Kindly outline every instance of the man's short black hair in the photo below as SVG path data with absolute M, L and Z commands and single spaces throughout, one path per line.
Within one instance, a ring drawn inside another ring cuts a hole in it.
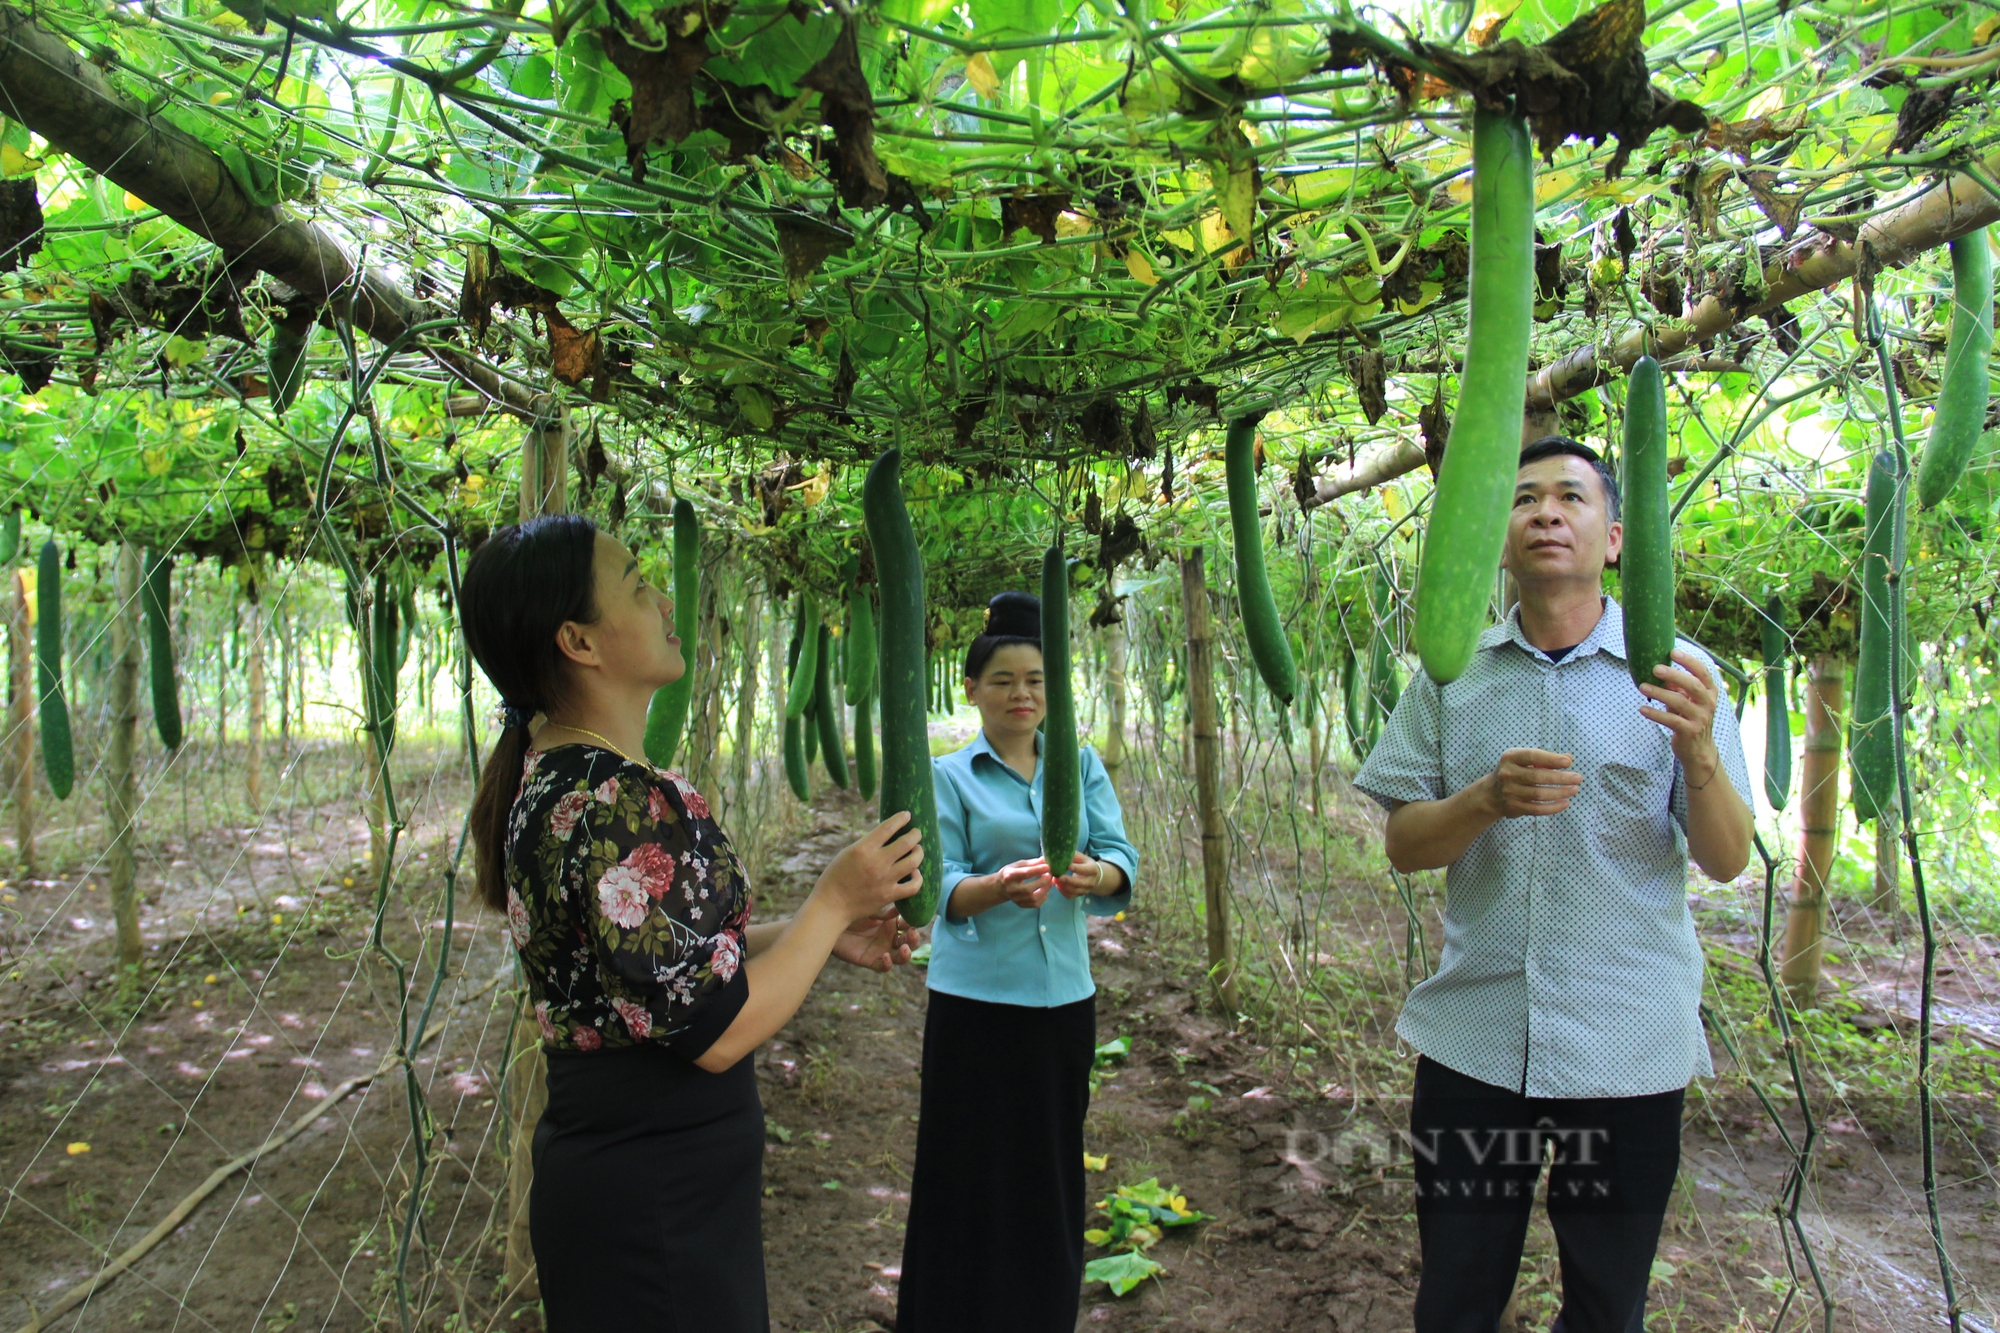
M 1558 435 L 1546 435 L 1523 447 L 1517 466 L 1523 466 L 1553 456 L 1573 456 L 1588 462 L 1599 477 L 1607 504 L 1608 522 L 1621 522 L 1622 505 L 1619 484 L 1614 474 L 1594 449 L 1574 439 Z

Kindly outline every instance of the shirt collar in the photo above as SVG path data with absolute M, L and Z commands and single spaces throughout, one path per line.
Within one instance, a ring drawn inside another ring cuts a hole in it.
M 982 727 L 970 747 L 971 762 L 976 762 L 979 757 L 983 756 L 1010 773 L 1019 776 L 994 750 Z M 1035 740 L 1038 769 L 1042 737 L 1038 731 Z
M 1616 599 L 1606 595 L 1602 596 L 1603 613 L 1591 633 L 1564 660 L 1575 661 L 1601 650 L 1621 661 L 1626 660 L 1627 653 L 1622 618 L 1622 609 Z M 1485 630 L 1480 637 L 1479 646 L 1482 650 L 1495 648 L 1510 641 L 1530 656 L 1546 659 L 1546 655 L 1527 641 L 1520 627 L 1520 608 L 1517 602 L 1504 621 Z

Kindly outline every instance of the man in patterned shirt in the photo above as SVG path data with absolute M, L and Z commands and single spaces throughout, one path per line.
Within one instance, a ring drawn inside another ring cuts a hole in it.
M 1682 1099 L 1690 1078 L 1713 1073 L 1698 1011 L 1704 964 L 1686 903 L 1686 860 L 1722 881 L 1746 867 L 1753 823 L 1734 712 L 1719 699 L 1713 663 L 1684 641 L 1653 684 L 1635 689 L 1627 666 L 1621 608 L 1602 592 L 1602 574 L 1622 546 L 1617 481 L 1589 447 L 1548 436 L 1523 450 L 1502 564 L 1518 584 L 1520 601 L 1504 623 L 1486 630 L 1464 675 L 1442 688 L 1422 677 L 1406 692 L 1355 782 L 1388 811 L 1386 854 L 1401 872 L 1447 867 L 1443 954 L 1437 972 L 1410 993 L 1396 1030 L 1419 1053 L 1410 1129 L 1424 1265 L 1414 1318 L 1418 1333 L 1494 1333 L 1514 1285 L 1537 1183 L 1548 1161 L 1548 1211 L 1559 1245 L 1564 1300 L 1554 1333 L 1639 1333 L 1658 1234 L 1678 1170 Z

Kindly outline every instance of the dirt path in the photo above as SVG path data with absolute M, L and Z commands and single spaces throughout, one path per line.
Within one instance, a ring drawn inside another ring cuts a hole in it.
M 1093 969 L 1099 984 L 1100 1043 L 1126 1036 L 1132 1055 L 1108 1067 L 1089 1112 L 1088 1151 L 1109 1156 L 1097 1198 L 1122 1184 L 1158 1177 L 1215 1220 L 1168 1236 L 1152 1251 L 1168 1271 L 1121 1300 L 1089 1283 L 1080 1327 L 1135 1330 L 1230 1328 L 1332 1333 L 1405 1330 L 1419 1267 L 1407 1163 L 1394 1151 L 1405 1110 L 1392 1102 L 1355 1106 L 1321 1069 L 1275 1073 L 1272 1053 L 1203 1013 L 1193 962 L 1162 951 L 1147 913 L 1143 886 L 1128 921 L 1092 920 Z M 757 1057 L 769 1121 L 766 1231 L 774 1326 L 788 1333 L 832 1333 L 891 1326 L 914 1134 L 923 1011 L 922 973 L 913 967 L 884 978 L 841 969 L 827 974 L 783 1040 Z M 1756 1107 L 1709 1098 L 1689 1117 L 1686 1176 L 1663 1239 L 1650 1306 L 1653 1329 L 1722 1330 L 1769 1326 L 1783 1291 L 1783 1262 L 1768 1211 L 1788 1162 Z M 1913 1165 L 1897 1145 L 1884 1142 L 1886 1168 L 1860 1166 L 1857 1152 L 1832 1157 L 1807 1221 L 1842 1304 L 1834 1328 L 1885 1333 L 1944 1326 L 1920 1219 L 1908 1197 Z M 782 909 L 806 889 L 811 871 L 863 822 L 859 804 L 824 803 L 800 848 L 767 883 L 767 902 Z M 1991 1182 L 1952 1197 L 1950 1221 L 1960 1264 L 1982 1284 L 1996 1275 Z M 1560 1289 L 1552 1234 L 1538 1217 L 1517 1291 L 1523 1328 L 1547 1328 Z M 1808 1326 L 1801 1306 L 1786 1326 Z
M 0 967 L 0 1333 L 14 1329 L 139 1236 L 211 1170 L 381 1061 L 395 1012 L 387 970 L 367 952 L 366 832 L 344 806 L 296 809 L 288 830 L 212 831 L 151 847 L 149 928 L 170 960 L 150 1001 L 121 1019 L 112 999 L 87 866 L 10 887 Z M 1203 1009 L 1198 966 L 1163 926 L 1143 878 L 1129 920 L 1092 922 L 1101 1042 L 1127 1038 L 1130 1055 L 1106 1062 L 1087 1126 L 1089 1150 L 1108 1159 L 1092 1197 L 1156 1176 L 1213 1219 L 1169 1234 L 1152 1252 L 1166 1272 L 1122 1299 L 1090 1283 L 1080 1327 L 1118 1330 L 1403 1331 L 1419 1268 L 1395 1098 L 1353 1102 L 1328 1054 L 1299 1059 L 1225 1028 Z M 834 964 L 790 1027 L 756 1057 L 767 1114 L 767 1263 L 775 1333 L 855 1333 L 891 1327 L 915 1129 L 925 976 L 915 967 L 882 978 Z M 393 1237 L 413 1168 L 409 1108 L 396 1070 L 219 1192 L 135 1270 L 51 1329 L 365 1330 L 396 1328 Z M 417 1328 L 536 1330 L 534 1308 L 496 1302 L 503 1112 L 497 1080 L 508 1010 L 494 1001 L 508 959 L 495 920 L 475 912 L 456 923 L 442 1039 L 415 1062 L 431 1111 L 434 1184 L 410 1268 Z M 1660 1250 L 1651 1329 L 1732 1331 L 1768 1327 L 1784 1293 L 1784 1260 L 1770 1213 L 1790 1159 L 1756 1103 L 1722 1080 L 1690 1102 L 1684 1177 Z M 1867 1333 L 1942 1327 L 1907 1109 L 1887 1095 L 1830 1104 L 1804 1219 L 1840 1305 L 1833 1327 Z M 868 821 L 861 803 L 830 792 L 807 814 L 785 809 L 763 826 L 759 915 L 795 906 L 826 859 Z M 2000 1285 L 1992 1175 L 1950 1140 L 1943 1165 L 1947 1225 L 1975 1329 L 1995 1324 L 1982 1294 Z M 444 819 L 459 794 L 440 787 L 411 841 L 399 902 L 434 904 Z M 1552 1235 L 1536 1223 L 1518 1287 L 1522 1329 L 1547 1329 L 1559 1286 Z M 443 922 L 391 914 L 388 942 L 406 959 L 437 943 Z M 1785 1328 L 1820 1327 L 1817 1304 L 1796 1302 Z M 1393 1062 L 1376 1031 L 1335 1034 Z M 1962 1099 L 1944 1108 L 1962 1126 L 1980 1113 Z

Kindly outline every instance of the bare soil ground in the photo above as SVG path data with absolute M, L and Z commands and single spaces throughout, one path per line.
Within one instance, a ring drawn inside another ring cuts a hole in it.
M 91 862 L 66 864 L 0 894 L 0 1333 L 21 1327 L 147 1232 L 212 1171 L 328 1101 L 346 1080 L 383 1072 L 251 1168 L 233 1175 L 157 1248 L 50 1329 L 358 1330 L 399 1327 L 395 1258 L 415 1163 L 404 1067 L 390 1063 L 398 1016 L 395 973 L 370 942 L 367 831 L 351 799 L 149 841 L 142 860 L 154 984 L 144 996 L 121 995 L 108 962 L 108 906 Z M 1130 918 L 1093 927 L 1101 1039 L 1128 1038 L 1130 1056 L 1106 1062 L 1086 1133 L 1104 1191 L 1157 1176 L 1213 1220 L 1170 1233 L 1152 1252 L 1167 1271 L 1123 1299 L 1090 1284 L 1079 1327 L 1117 1329 L 1404 1330 L 1419 1269 L 1393 1077 L 1358 1097 L 1341 1083 L 1351 1061 L 1274 1049 L 1252 1028 L 1233 1030 L 1210 1013 L 1185 932 L 1165 923 L 1142 889 Z M 765 1229 L 774 1328 L 783 1333 L 842 1333 L 891 1327 L 907 1199 L 925 996 L 919 968 L 877 977 L 834 964 L 792 1026 L 756 1056 L 768 1119 Z M 497 922 L 473 911 L 444 930 L 438 890 L 463 784 L 418 780 L 384 942 L 425 986 L 441 938 L 453 941 L 431 1043 L 410 1067 L 428 1102 L 429 1192 L 407 1266 L 413 1325 L 432 1329 L 539 1328 L 533 1305 L 500 1299 L 505 1045 L 511 980 Z M 1793 1158 L 1742 1080 L 1726 1074 L 1690 1098 L 1683 1181 L 1662 1243 L 1649 1328 L 1698 1331 L 1770 1328 L 1791 1285 L 1773 1209 Z M 1944 1326 L 1923 1214 L 1908 1091 L 1814 1090 L 1828 1114 L 1800 1216 L 1837 1303 L 1833 1328 L 1890 1332 Z M 1949 1093 L 1940 1107 L 1943 1209 L 1971 1329 L 1990 1325 L 2000 1274 L 1991 1103 Z M 829 855 L 866 822 L 862 804 L 835 794 L 759 826 L 760 915 L 787 910 Z M 1521 1329 L 1547 1329 L 1559 1291 L 1552 1235 L 1537 1222 L 1517 1294 Z M 1384 997 L 1368 1028 L 1333 1036 L 1371 1045 L 1377 1066 L 1398 1060 L 1382 1035 L 1396 1002 Z M 1780 1323 L 1818 1329 L 1823 1317 L 1809 1277 Z M 1979 941 L 1955 941 L 1966 969 L 1986 968 L 1978 993 L 1994 993 L 1992 960 Z

